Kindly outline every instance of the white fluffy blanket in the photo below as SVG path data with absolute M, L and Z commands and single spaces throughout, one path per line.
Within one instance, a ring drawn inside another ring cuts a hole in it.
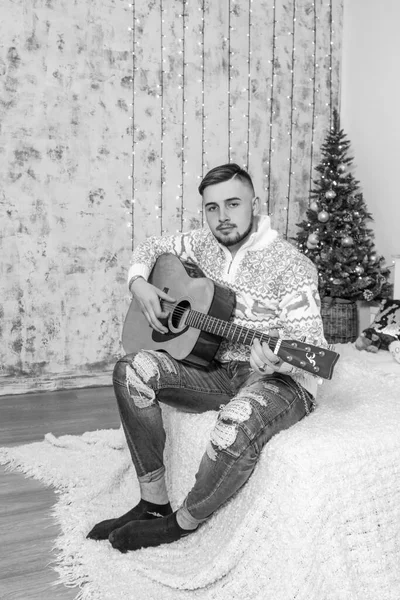
M 320 391 L 318 410 L 292 428 L 275 436 L 266 447 L 255 471 L 246 486 L 194 534 L 175 544 L 123 554 L 112 549 L 108 542 L 87 541 L 85 536 L 96 521 L 120 514 L 132 506 L 138 498 L 138 488 L 121 430 L 88 432 L 81 436 L 55 437 L 48 433 L 44 441 L 16 448 L 0 449 L 0 461 L 59 489 L 59 498 L 54 511 L 63 531 L 57 542 L 58 554 L 57 569 L 64 584 L 80 584 L 79 598 L 87 600 L 331 600 L 400 600 L 400 366 L 385 351 L 375 356 L 359 352 L 349 344 L 336 346 L 341 355 L 333 381 L 324 383 Z M 168 436 L 167 458 L 168 480 L 172 503 L 176 508 L 192 484 L 215 414 L 189 415 L 168 408 L 164 411 Z

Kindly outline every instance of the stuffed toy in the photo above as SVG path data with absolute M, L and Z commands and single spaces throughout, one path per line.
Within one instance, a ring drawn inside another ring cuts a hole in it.
M 356 339 L 355 345 L 358 350 L 364 350 L 377 353 L 380 349 L 389 351 L 392 355 L 396 362 L 400 363 L 400 300 L 385 299 L 381 301 L 379 310 L 372 324 L 362 332 L 360 336 Z

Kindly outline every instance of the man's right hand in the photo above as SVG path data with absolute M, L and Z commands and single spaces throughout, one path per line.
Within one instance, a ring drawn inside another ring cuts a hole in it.
M 130 290 L 133 295 L 139 304 L 141 310 L 149 324 L 153 329 L 161 333 L 168 333 L 168 329 L 162 325 L 159 319 L 168 317 L 169 312 L 161 309 L 160 299 L 164 300 L 168 302 L 175 303 L 175 299 L 153 285 L 149 283 L 143 278 L 139 277 L 133 281 Z

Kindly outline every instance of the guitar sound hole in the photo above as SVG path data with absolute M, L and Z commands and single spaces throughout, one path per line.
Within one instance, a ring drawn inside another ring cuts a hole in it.
M 190 305 L 188 301 L 181 301 L 175 308 L 172 313 L 171 318 L 171 323 L 174 328 L 178 329 L 185 325 L 184 318 L 187 313 L 190 309 Z

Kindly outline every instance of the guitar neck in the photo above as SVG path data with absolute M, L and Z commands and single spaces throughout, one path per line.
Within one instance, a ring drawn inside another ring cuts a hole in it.
M 275 353 L 278 356 L 284 361 L 310 373 L 327 379 L 331 379 L 334 367 L 340 355 L 331 349 L 322 348 L 297 340 L 285 340 L 267 335 L 257 330 L 253 330 L 233 323 L 216 318 L 194 310 L 189 310 L 186 315 L 185 323 L 193 328 L 202 330 L 232 341 L 250 346 L 256 337 L 262 342 L 266 342 Z
M 255 338 L 259 338 L 260 342 L 265 342 L 269 344 L 274 351 L 278 338 L 274 338 L 263 333 L 257 330 L 254 330 L 204 314 L 194 310 L 190 310 L 187 316 L 186 321 L 187 325 L 206 332 L 228 339 L 236 343 L 240 343 L 246 345 L 251 345 Z

